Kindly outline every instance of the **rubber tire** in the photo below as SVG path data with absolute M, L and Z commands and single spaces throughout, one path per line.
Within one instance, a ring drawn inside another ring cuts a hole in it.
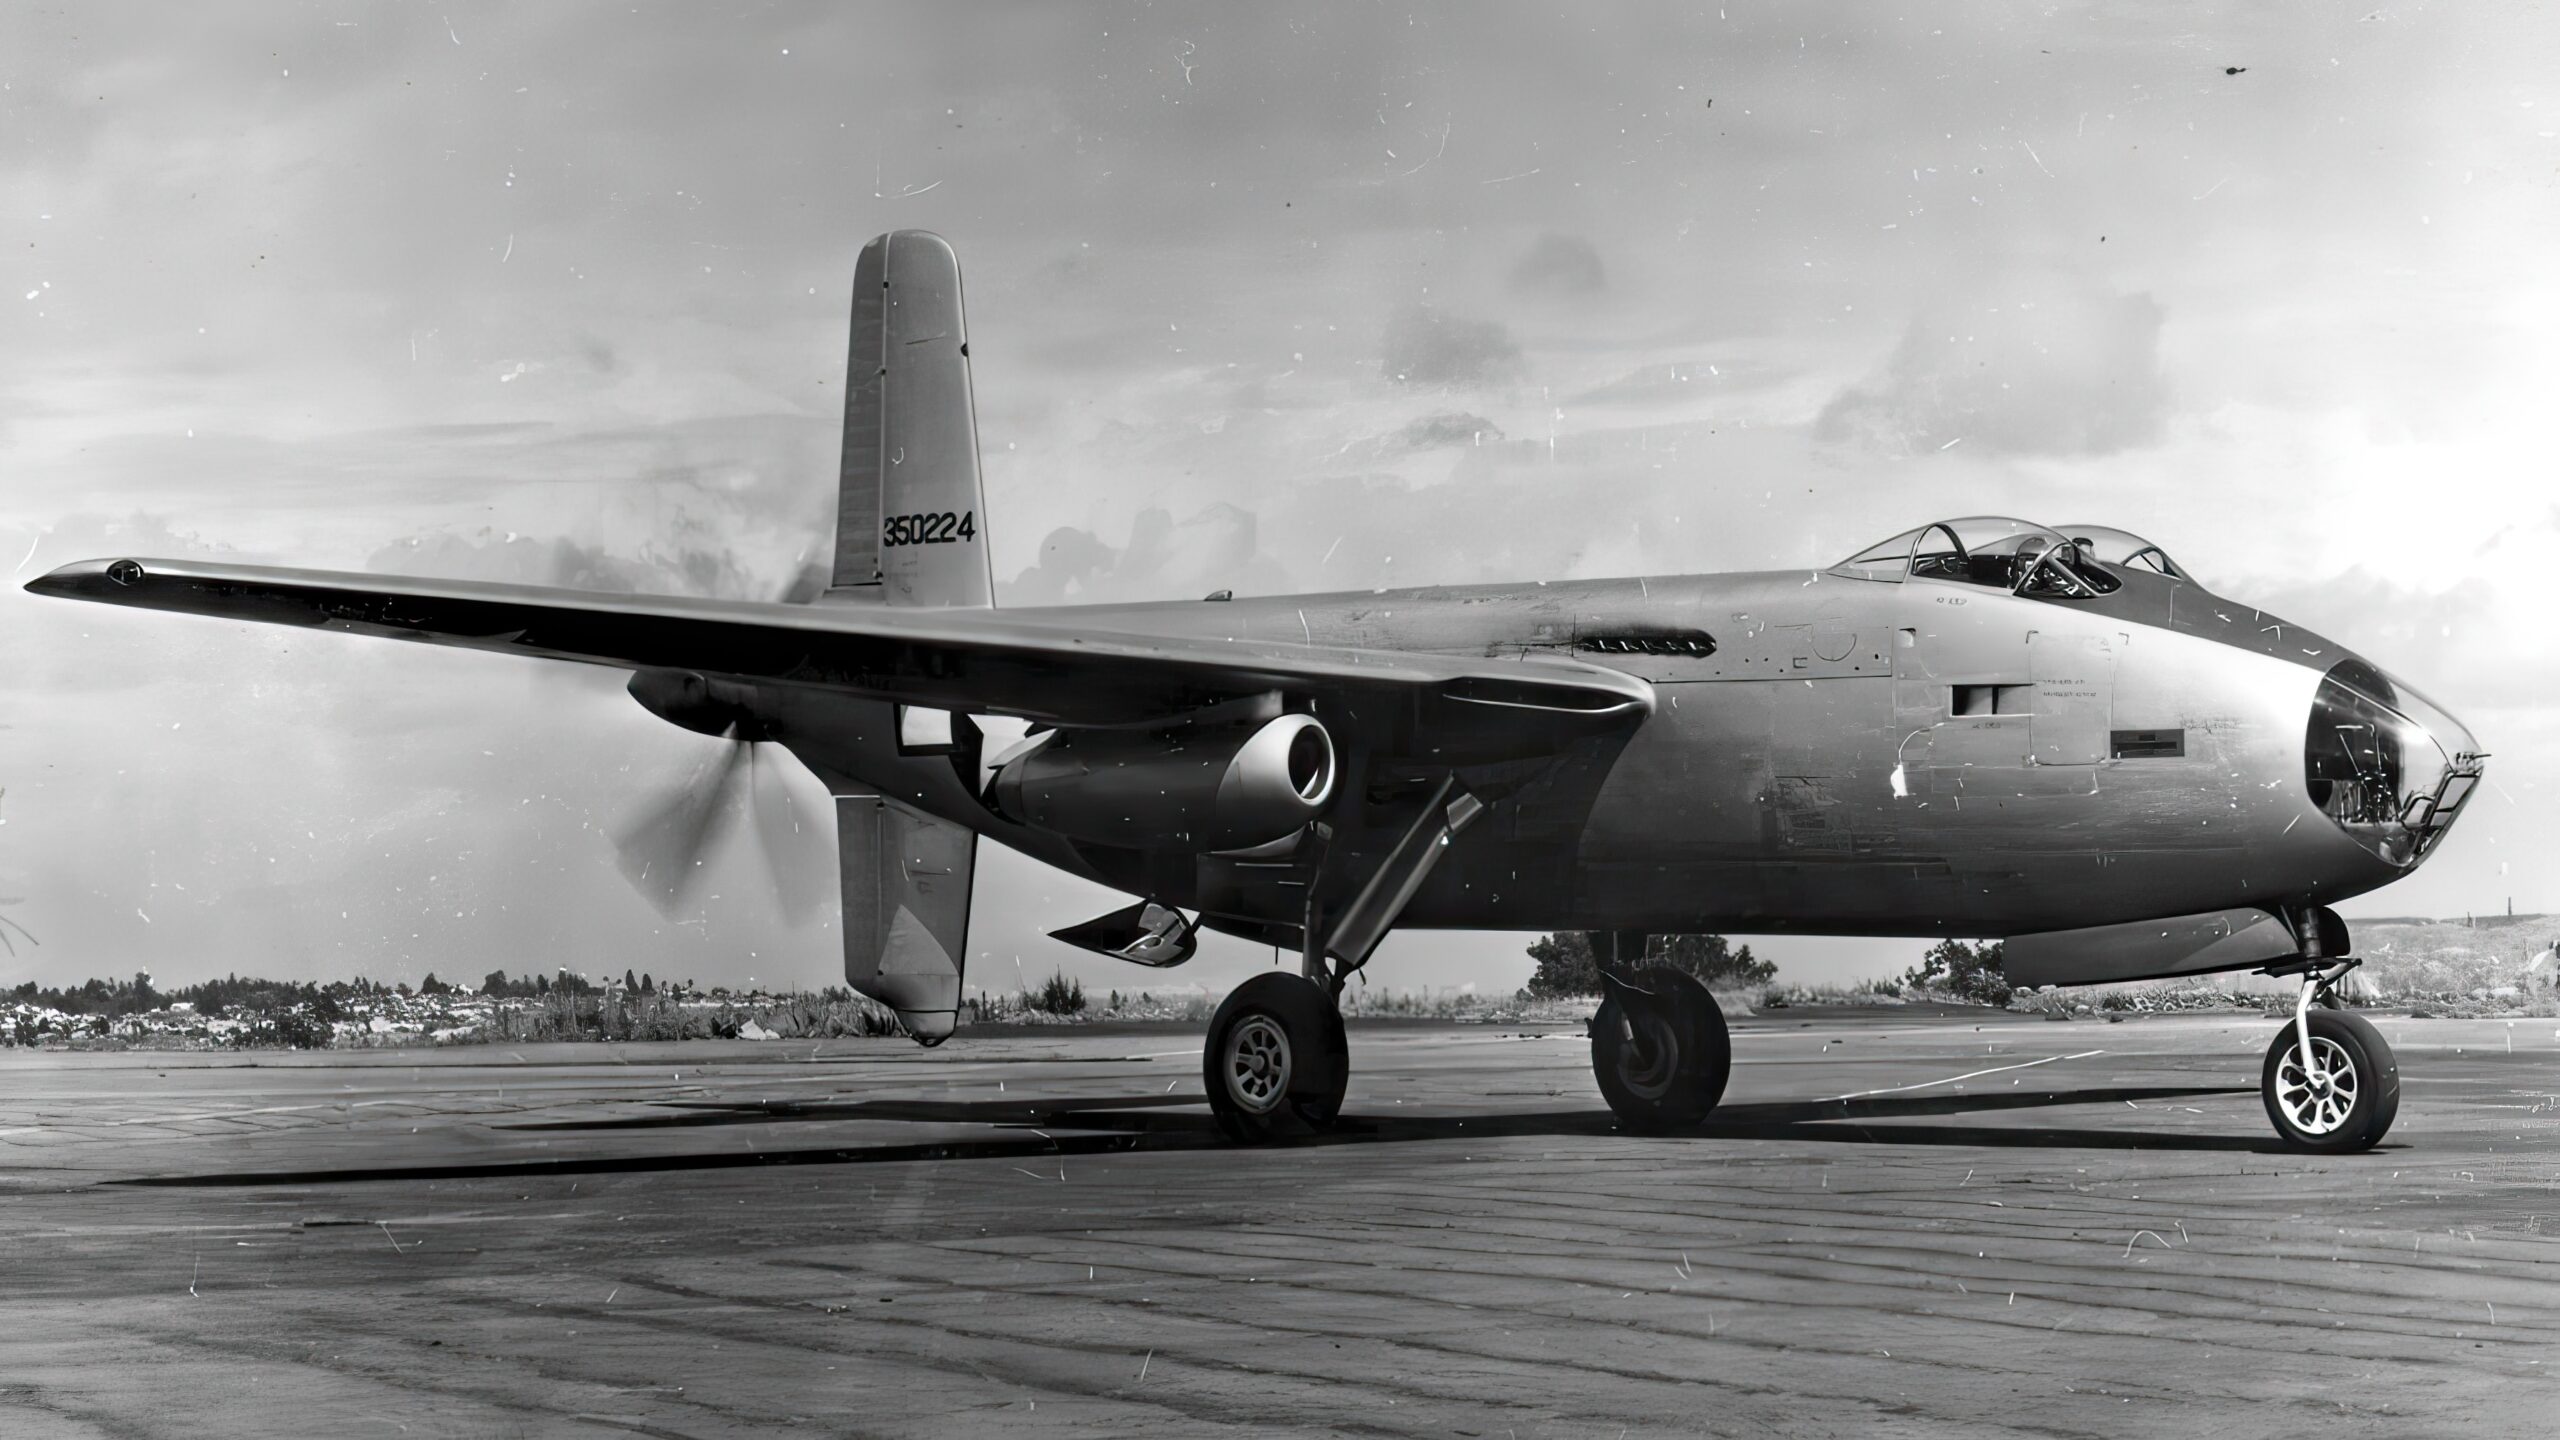
M 2345 1051 L 2358 1081 L 2358 1094 L 2344 1123 L 2330 1133 L 2315 1135 L 2297 1129 L 2286 1115 L 2277 1097 L 2278 1068 L 2297 1047 L 2294 1023 L 2287 1021 L 2271 1042 L 2262 1066 L 2261 1097 L 2271 1123 L 2287 1147 L 2313 1153 L 2344 1154 L 2369 1150 L 2384 1138 L 2396 1117 L 2400 1096 L 2396 1057 L 2378 1031 L 2363 1017 L 2348 1011 L 2314 1008 L 2307 1017 L 2314 1040 L 2327 1039 Z
M 1337 1121 L 1348 1080 L 1348 1049 L 1342 1017 L 1333 999 L 1322 986 L 1298 974 L 1275 971 L 1256 975 L 1233 990 L 1212 1016 L 1203 1051 L 1203 1079 L 1213 1115 L 1221 1131 L 1239 1143 L 1252 1144 L 1318 1133 Z M 1289 1073 L 1285 1094 L 1265 1108 L 1258 1108 L 1231 1083 L 1225 1068 L 1230 1038 L 1254 1016 L 1275 1023 L 1286 1044 Z
M 1686 972 L 1668 967 L 1650 967 L 1630 977 L 1630 984 L 1612 984 L 1591 1024 L 1594 1076 L 1611 1110 L 1627 1128 L 1651 1134 L 1691 1129 L 1705 1121 L 1720 1101 L 1731 1073 L 1731 1039 L 1720 1008 L 1704 984 Z

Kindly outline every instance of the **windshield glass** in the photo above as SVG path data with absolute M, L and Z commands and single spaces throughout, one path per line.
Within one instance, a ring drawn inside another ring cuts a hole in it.
M 1865 549 L 1832 567 L 1834 573 L 1846 573 L 1860 578 L 1899 581 L 1906 571 L 1914 542 L 1922 532 L 1916 528 L 1891 537 Z
M 2084 554 L 2103 563 L 2120 567 L 2142 569 L 2179 579 L 2190 578 L 2184 570 L 2175 564 L 2160 546 L 2142 537 L 2114 527 L 2074 524 L 2061 527 L 2062 533 L 2072 538 Z

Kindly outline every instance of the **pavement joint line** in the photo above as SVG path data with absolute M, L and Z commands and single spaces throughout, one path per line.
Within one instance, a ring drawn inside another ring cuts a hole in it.
M 749 1090 L 796 1084 L 830 1084 L 861 1080 L 868 1077 L 841 1072 L 820 1075 L 775 1077 L 753 1076 L 722 1077 L 736 1082 L 730 1088 Z M 1000 1059 L 948 1062 L 935 1066 L 934 1077 L 997 1068 L 1011 1070 L 1026 1064 L 1063 1063 L 1052 1057 L 1031 1057 L 1023 1059 Z M 1086 1064 L 1135 1063 L 1159 1057 L 1146 1055 L 1106 1057 L 1093 1061 L 1074 1062 Z M 1202 1052 L 1197 1046 L 1190 1050 L 1163 1053 L 1173 1055 L 1196 1055 Z
M 1819 1104 L 1934 1087 L 1983 1076 L 2063 1061 L 2087 1058 L 2106 1053 L 2102 1048 L 2072 1054 L 2051 1056 L 2017 1064 L 1994 1067 L 1929 1081 L 1826 1097 Z
M 27 1238 L 101 1238 L 151 1235 L 230 1236 L 238 1234 L 291 1234 L 309 1229 L 363 1229 L 385 1222 L 409 1228 L 450 1227 L 493 1224 L 590 1220 L 609 1213 L 601 1209 L 592 1211 L 518 1215 L 502 1214 L 438 1215 L 424 1212 L 408 1216 L 353 1217 L 328 1214 L 313 1218 L 225 1222 L 190 1222 L 161 1225 L 122 1225 L 64 1226 L 24 1232 Z
M 348 1110 L 381 1106 L 411 1104 L 416 1102 L 400 1099 L 339 1102 L 335 1101 L 302 1105 L 276 1106 L 167 1115 L 133 1117 L 107 1122 L 115 1127 L 235 1118 L 245 1116 L 327 1110 Z

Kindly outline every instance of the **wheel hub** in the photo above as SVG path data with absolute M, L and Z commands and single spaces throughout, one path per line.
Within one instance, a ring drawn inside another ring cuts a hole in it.
M 1631 1009 L 1625 1018 L 1616 1064 L 1620 1079 L 1631 1092 L 1648 1099 L 1658 1099 L 1669 1092 L 1678 1068 L 1679 1041 L 1666 1017 L 1648 1009 Z
M 1230 1095 L 1243 1109 L 1260 1115 L 1275 1109 L 1288 1094 L 1292 1065 L 1288 1037 L 1278 1022 L 1268 1015 L 1252 1014 L 1241 1020 L 1229 1033 L 1222 1067 Z
M 2276 1073 L 2276 1101 L 2289 1123 L 2306 1135 L 2330 1135 L 2344 1126 L 2356 1103 L 2359 1081 L 2347 1051 L 2329 1036 L 2315 1035 L 2311 1040 L 2322 1073 L 2316 1078 L 2307 1071 L 2299 1044 L 2286 1052 Z

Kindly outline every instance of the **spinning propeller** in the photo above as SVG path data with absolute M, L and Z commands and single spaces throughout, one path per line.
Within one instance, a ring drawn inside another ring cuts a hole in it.
M 628 689 L 634 699 L 664 720 L 723 742 L 681 781 L 661 788 L 615 836 L 623 875 L 669 920 L 688 913 L 699 885 L 746 820 L 776 899 L 788 923 L 803 923 L 832 893 L 824 826 L 803 819 L 810 806 L 790 786 L 791 761 L 767 752 L 772 736 L 738 693 L 690 672 L 644 671 L 633 674 Z M 777 603 L 808 603 L 827 587 L 828 571 L 806 563 L 777 599 Z
M 735 840 L 744 819 L 785 920 L 794 925 L 804 922 L 830 894 L 823 829 L 803 819 L 807 806 L 789 788 L 787 758 L 758 754 L 772 743 L 735 723 L 722 732 L 719 751 L 703 758 L 688 776 L 642 806 L 634 820 L 615 835 L 623 874 L 669 920 L 687 914 L 704 879 Z

